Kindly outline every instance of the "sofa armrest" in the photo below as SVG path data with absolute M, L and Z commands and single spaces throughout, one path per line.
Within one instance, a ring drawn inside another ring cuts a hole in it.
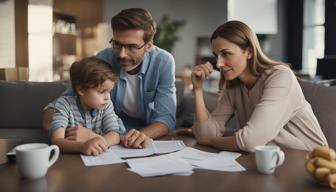
M 59 96 L 67 89 L 69 85 L 69 81 L 43 82 L 13 81 L 0 81 L 0 107 L 1 105 L 0 115 L 1 119 L 0 124 L 0 128 L 12 128 L 35 129 L 42 129 L 42 112 L 43 108 L 50 102 Z
M 195 108 L 195 99 L 193 93 L 188 93 L 183 96 L 182 102 L 177 112 L 177 128 L 182 127 L 190 127 L 193 125 Z M 207 108 L 210 113 L 214 110 L 217 104 L 218 97 L 217 93 L 208 92 L 204 92 L 204 98 L 205 104 Z M 226 128 L 225 135 L 231 135 L 239 128 L 239 124 L 237 120 L 235 115 L 233 114 L 229 121 L 226 124 Z

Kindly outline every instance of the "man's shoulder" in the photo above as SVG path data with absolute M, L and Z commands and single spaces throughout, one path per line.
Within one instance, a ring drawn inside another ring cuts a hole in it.
M 172 54 L 167 51 L 156 46 L 153 46 L 153 47 L 149 53 L 149 56 L 154 59 L 157 60 L 162 60 L 169 61 L 173 62 L 174 60 L 173 56 L 172 55 Z
M 96 54 L 96 57 L 99 59 L 101 59 L 108 63 L 117 74 L 119 74 L 120 70 L 120 66 L 117 63 L 116 59 L 116 55 L 115 54 L 111 48 L 106 48 L 102 50 Z
M 96 54 L 96 57 L 105 61 L 109 63 L 112 61 L 110 60 L 113 60 L 115 56 L 111 48 L 106 48 L 100 51 Z

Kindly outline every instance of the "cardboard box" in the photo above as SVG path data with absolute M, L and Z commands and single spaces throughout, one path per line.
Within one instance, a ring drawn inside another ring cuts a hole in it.
M 4 68 L 0 69 L 0 80 L 17 80 L 17 69 L 15 68 Z
M 17 79 L 20 80 L 28 80 L 29 78 L 29 69 L 26 67 L 17 67 Z
M 16 146 L 20 144 L 21 144 L 19 140 L 13 139 L 0 139 L 0 164 L 2 164 L 8 162 L 8 160 L 7 153 L 11 150 Z
M 29 76 L 29 69 L 26 67 L 18 67 L 16 68 L 4 68 L 0 69 L 0 80 L 6 80 L 10 81 L 15 80 L 28 80 Z

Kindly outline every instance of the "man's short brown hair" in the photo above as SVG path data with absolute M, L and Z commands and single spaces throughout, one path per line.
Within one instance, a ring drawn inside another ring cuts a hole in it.
M 154 37 L 156 30 L 156 23 L 152 17 L 152 16 L 147 10 L 140 8 L 131 8 L 129 9 L 125 9 L 120 12 L 112 18 L 111 23 L 112 30 L 120 31 L 134 29 L 139 29 L 144 30 L 144 39 L 143 39 L 146 43 L 152 40 Z
M 113 71 L 110 65 L 104 61 L 95 57 L 89 57 L 73 63 L 70 68 L 70 77 L 73 91 L 75 91 L 78 95 L 77 90 L 77 88 L 81 88 L 85 90 L 91 88 L 97 88 L 107 80 L 112 80 L 110 81 L 116 82 L 117 81 L 117 77 Z

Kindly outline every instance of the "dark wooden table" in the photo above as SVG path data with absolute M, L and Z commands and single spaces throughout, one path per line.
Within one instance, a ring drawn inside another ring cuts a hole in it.
M 95 192 L 104 191 L 112 191 L 121 192 L 125 191 L 140 192 L 144 191 L 165 192 L 187 192 L 185 191 L 202 192 L 225 191 L 278 192 L 291 191 L 295 192 L 308 191 L 333 191 L 326 187 L 318 185 L 307 173 L 304 167 L 305 159 L 307 152 L 298 150 L 284 150 L 286 158 L 284 163 L 281 167 L 277 168 L 274 174 L 270 175 L 263 175 L 258 173 L 255 164 L 255 158 L 254 154 L 245 153 L 237 160 L 248 170 L 244 172 L 227 172 L 203 170 L 195 169 L 191 176 L 167 176 L 144 178 L 126 170 L 127 164 L 119 164 L 89 167 L 86 167 L 78 154 L 61 154 L 58 160 L 49 170 L 47 174 L 43 179 L 35 180 L 27 180 L 21 179 L 17 172 L 15 163 L 9 163 L 0 165 L 0 192 L 7 192 L 25 191 L 30 192 L 62 192 L 91 191 Z M 197 145 L 195 139 L 189 136 L 179 136 L 173 135 L 165 139 L 181 139 L 189 146 L 216 153 L 215 149 Z

